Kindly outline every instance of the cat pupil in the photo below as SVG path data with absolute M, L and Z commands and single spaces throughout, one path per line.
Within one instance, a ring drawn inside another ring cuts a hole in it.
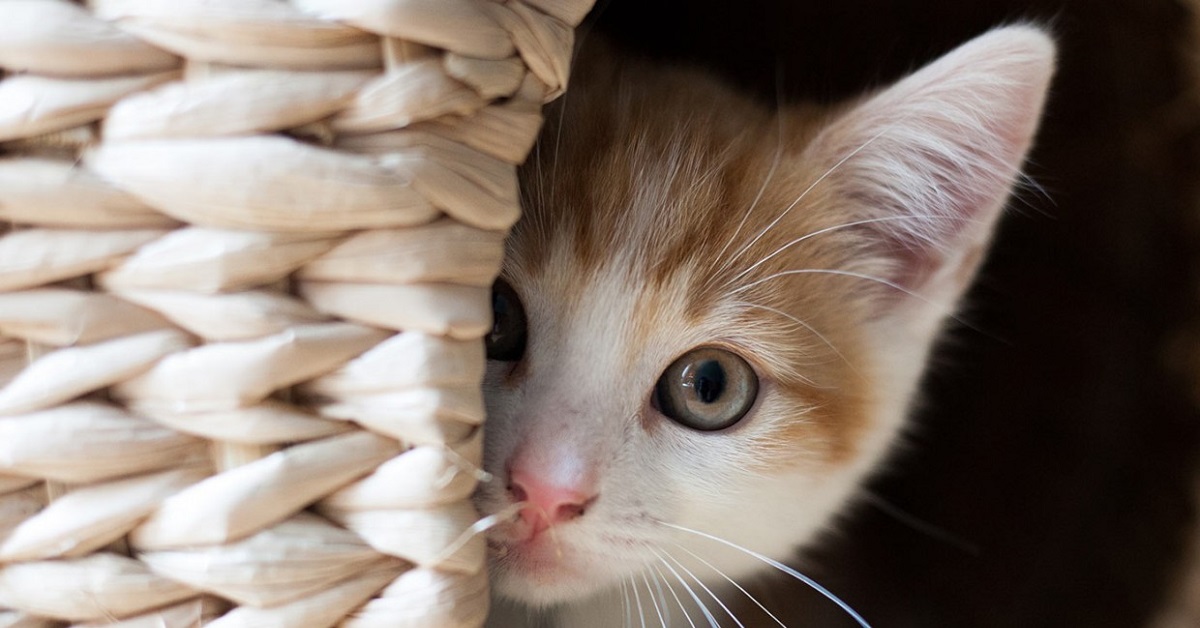
M 715 361 L 707 361 L 698 366 L 694 382 L 694 388 L 699 400 L 706 404 L 711 404 L 719 399 L 725 387 L 725 376 L 724 371 L 719 363 Z

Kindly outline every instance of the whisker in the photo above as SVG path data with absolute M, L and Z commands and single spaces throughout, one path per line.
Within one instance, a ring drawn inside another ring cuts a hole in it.
M 555 131 L 555 139 L 552 164 L 550 177 L 551 181 L 551 185 L 556 185 L 557 178 L 559 170 L 559 160 L 562 132 L 564 125 L 565 114 L 569 99 L 570 94 L 564 93 L 560 100 L 558 122 Z
M 673 624 L 671 608 L 668 603 L 664 589 L 663 579 L 660 573 L 656 570 L 651 575 L 657 592 L 658 598 L 662 603 L 662 609 L 668 626 Z
M 860 372 L 831 341 L 809 324 L 795 316 L 769 306 L 751 302 L 744 302 L 744 306 L 760 309 L 774 313 L 790 320 L 801 326 L 817 337 L 825 344 L 844 362 L 853 370 L 857 373 Z
M 833 269 L 792 269 L 794 270 L 781 271 L 734 289 L 730 294 L 735 294 L 744 290 L 750 289 L 768 281 L 787 276 L 805 274 L 826 274 L 850 277 L 874 282 L 896 290 L 926 303 L 933 304 L 930 300 L 919 294 L 907 289 L 892 281 L 878 277 L 852 271 Z
M 663 573 L 657 564 L 652 563 L 651 566 L 656 572 L 658 576 L 666 586 L 668 591 L 669 591 L 687 620 L 691 628 L 696 628 L 695 624 L 682 601 L 673 587 L 670 582 Z
M 662 550 L 666 555 L 672 561 L 689 576 L 716 602 L 735 623 L 740 628 L 746 628 L 743 624 L 709 587 L 690 570 L 676 558 L 668 552 Z
M 651 548 L 651 550 L 669 571 L 673 574 L 676 579 L 685 589 L 689 594 L 708 620 L 711 628 L 720 628 L 714 617 L 704 603 L 699 597 L 694 590 L 673 567 L 666 561 L 658 550 Z
M 783 116 L 777 116 L 778 124 L 777 144 L 772 163 L 756 195 L 735 230 L 715 258 L 724 260 L 717 272 L 724 271 L 737 258 L 723 258 L 729 247 L 734 242 L 759 202 L 762 198 L 782 159 L 783 139 Z
M 761 603 L 749 592 L 720 569 L 695 553 L 680 544 L 676 543 L 677 547 L 690 555 L 714 571 L 722 577 L 745 595 L 757 606 L 782 628 L 788 627 Z
M 624 626 L 628 626 L 632 621 L 632 615 L 634 611 L 629 604 L 629 581 L 623 579 L 620 582 L 620 597 L 622 597 L 622 607 L 625 611 L 624 613 L 625 617 Z
M 782 271 L 738 288 L 731 291 L 731 295 L 765 282 L 785 276 L 801 274 L 825 274 L 849 277 L 877 283 L 898 291 L 912 298 L 929 305 L 938 306 L 935 302 L 920 294 L 907 289 L 896 283 L 879 277 L 851 271 L 832 269 L 797 269 L 786 271 Z M 975 332 L 981 333 L 990 338 L 996 337 L 964 319 L 952 309 L 946 314 L 947 318 L 962 326 Z
M 802 582 L 834 603 L 864 628 L 870 628 L 870 624 L 840 598 L 811 578 L 790 567 L 759 553 L 726 540 L 704 532 L 670 523 L 659 521 L 661 525 L 708 539 L 745 553 Z
M 529 158 L 535 169 L 532 179 L 537 199 L 537 207 L 543 208 L 547 205 L 545 203 L 547 183 L 543 167 L 541 150 L 542 142 L 540 139 L 534 145 L 534 154 Z M 532 199 L 525 198 L 526 195 L 525 186 L 520 186 L 522 200 L 521 206 L 523 210 L 528 211 L 530 207 L 530 202 Z
M 890 125 L 867 140 L 836 163 L 801 192 L 799 196 L 770 223 L 749 242 L 739 249 L 734 255 L 732 259 L 736 260 L 773 228 L 799 203 L 814 189 L 847 162 L 892 129 Z
M 795 245 L 817 236 L 836 231 L 863 225 L 894 221 L 917 220 L 930 219 L 932 215 L 924 214 L 916 215 L 908 215 L 880 217 L 850 222 L 820 229 L 794 239 L 776 249 L 728 280 L 725 285 L 727 286 L 731 283 L 754 271 L 757 267 Z
M 638 611 L 640 619 L 641 628 L 646 628 L 646 619 L 644 609 L 642 605 L 636 581 L 632 581 L 631 586 L 634 596 L 634 603 Z
M 978 545 L 955 535 L 947 530 L 937 526 L 903 510 L 871 491 L 863 490 L 860 498 L 901 523 L 936 540 L 943 542 L 977 558 L 982 551 Z
M 667 628 L 667 622 L 652 591 L 649 580 L 644 570 L 641 575 L 651 602 L 660 621 L 662 628 Z

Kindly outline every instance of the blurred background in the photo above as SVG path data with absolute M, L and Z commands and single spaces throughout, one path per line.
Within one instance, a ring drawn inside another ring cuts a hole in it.
M 1141 626 L 1183 598 L 1197 491 L 1195 470 L 1200 443 L 1200 346 L 1197 265 L 1200 255 L 1200 40 L 1195 31 L 1200 4 L 1179 0 L 691 0 L 600 0 L 593 26 L 632 49 L 667 60 L 705 65 L 767 101 L 835 101 L 884 84 L 995 25 L 1030 19 L 1052 26 L 1061 43 L 1060 67 L 1038 144 L 1027 170 L 1045 191 L 1025 190 L 1014 203 L 963 316 L 972 326 L 954 329 L 927 379 L 925 402 L 911 434 L 911 450 L 892 461 L 892 471 L 871 481 L 867 498 L 823 544 L 794 561 L 881 627 Z M 835 607 L 790 581 L 758 582 L 754 591 L 791 626 L 853 626 Z M 1200 626 L 1200 614 L 1179 624 Z

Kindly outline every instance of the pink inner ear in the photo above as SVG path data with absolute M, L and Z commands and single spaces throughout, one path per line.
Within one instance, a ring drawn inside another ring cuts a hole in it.
M 1036 129 L 1053 66 L 1053 45 L 1045 35 L 1026 26 L 997 30 L 973 40 L 848 112 L 819 136 L 810 149 L 810 156 L 837 169 L 829 177 L 862 219 L 882 219 L 870 225 L 894 271 L 889 279 L 908 289 L 919 289 L 948 260 L 963 260 L 984 243 L 1010 192 Z
M 959 153 L 939 152 L 935 150 L 900 150 L 912 167 L 911 178 L 904 184 L 909 187 L 908 198 L 899 198 L 887 191 L 866 190 L 859 198 L 870 208 L 890 208 L 899 215 L 911 219 L 874 223 L 874 229 L 894 263 L 892 281 L 908 289 L 920 289 L 948 260 L 960 258 L 963 248 L 978 247 L 990 232 L 1014 185 L 1024 148 L 1005 138 L 992 145 L 993 152 L 974 152 L 981 146 L 964 143 L 954 147 Z M 1010 134 L 988 129 L 998 139 Z

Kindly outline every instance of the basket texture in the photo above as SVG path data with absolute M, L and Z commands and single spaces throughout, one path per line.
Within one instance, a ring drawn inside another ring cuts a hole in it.
M 519 215 L 515 167 L 530 150 L 541 122 L 541 106 L 564 90 L 575 28 L 592 3 L 587 0 L 0 0 L 0 392 L 0 627 L 67 626 L 479 626 L 487 613 L 486 550 L 469 497 L 481 473 L 483 336 L 490 328 L 489 286 L 502 260 L 504 234 Z

